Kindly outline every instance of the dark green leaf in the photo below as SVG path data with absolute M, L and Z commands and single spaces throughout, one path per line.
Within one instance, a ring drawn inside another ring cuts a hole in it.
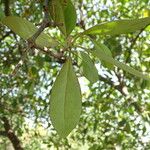
M 79 119 L 81 111 L 81 93 L 80 88 L 77 77 L 76 76 L 70 59 L 69 58 L 62 68 L 56 80 L 52 89 L 50 103 L 50 115 L 52 123 L 54 127 L 58 133 L 61 137 L 66 137 L 75 127 L 79 121 Z
M 5 16 L 5 15 L 3 10 L 0 6 L 0 22 Z

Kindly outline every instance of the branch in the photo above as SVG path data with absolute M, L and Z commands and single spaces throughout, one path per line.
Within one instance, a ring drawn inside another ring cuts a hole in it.
M 50 25 L 49 17 L 48 8 L 49 0 L 45 0 L 44 7 L 43 5 L 44 13 L 44 18 L 41 24 L 41 25 L 36 33 L 31 37 L 27 40 L 31 48 L 32 48 L 32 46 L 36 39 L 42 32 L 44 29 Z
M 58 53 L 55 53 L 50 50 L 49 50 L 46 48 L 42 48 L 38 46 L 34 43 L 34 46 L 33 47 L 40 50 L 41 51 L 49 55 L 50 56 L 52 56 L 57 59 L 62 59 L 63 55 L 63 53 L 62 52 Z
M 131 51 L 134 46 L 136 43 L 136 42 L 138 39 L 140 35 L 145 29 L 148 25 L 145 26 L 145 27 L 141 29 L 139 33 L 137 34 L 135 38 L 131 40 L 131 45 L 128 52 L 129 52 L 125 62 L 127 63 L 130 62 Z
M 107 78 L 105 78 L 101 76 L 99 76 L 99 80 L 104 82 L 112 87 L 118 91 L 126 98 L 128 95 L 123 89 L 124 87 L 122 83 L 122 82 L 118 85 L 114 85 L 114 82 Z M 141 114 L 143 110 L 142 109 L 140 106 L 138 106 L 134 100 L 135 99 L 133 99 L 130 97 L 126 99 L 126 102 L 129 102 L 129 105 L 133 105 L 138 114 L 141 115 L 142 119 L 143 117 Z
M 35 34 L 27 40 L 29 45 L 29 48 L 34 48 L 38 49 L 47 54 L 49 54 L 49 55 L 54 57 L 55 58 L 59 59 L 63 56 L 62 53 L 60 53 L 56 54 L 51 51 L 48 51 L 36 45 L 35 41 L 40 34 L 41 34 L 44 29 L 50 26 L 52 26 L 61 25 L 62 23 L 60 24 L 59 22 L 58 24 L 54 22 L 51 22 L 49 18 L 50 18 L 49 15 L 49 10 L 48 12 L 49 4 L 49 0 L 45 0 L 43 8 L 44 10 L 44 18 L 39 28 Z
M 5 9 L 4 7 L 4 12 L 6 16 L 10 16 L 10 6 L 9 8 L 10 4 L 10 0 L 4 0 L 4 5 Z
M 81 1 L 78 8 L 79 8 L 80 18 L 79 23 L 76 24 L 79 25 L 84 31 L 85 29 L 85 21 L 83 20 L 85 20 L 83 16 L 83 10 L 82 12 L 83 2 Z
M 125 92 L 123 90 L 123 86 L 121 84 L 117 85 L 114 85 L 114 82 L 107 78 L 105 78 L 99 75 L 99 80 L 105 82 L 106 83 L 121 93 L 122 95 L 127 96 Z
M 118 91 L 126 98 L 128 95 L 123 89 L 124 87 L 122 83 L 121 83 L 118 85 L 114 85 L 114 82 L 107 78 L 105 78 L 101 76 L 99 76 L 99 80 L 104 82 L 112 87 Z M 129 102 L 129 105 L 133 105 L 138 114 L 141 115 L 142 119 L 143 117 L 141 114 L 143 110 L 142 109 L 139 105 L 136 105 L 138 104 L 134 101 L 135 100 L 130 97 L 126 99 L 126 102 Z M 122 107 L 124 107 L 123 105 Z
M 25 114 L 22 109 L 18 110 L 17 107 L 15 110 L 10 107 L 6 102 L 4 103 L 3 101 L 3 103 L 0 101 L 0 106 L 1 110 L 4 110 L 5 112 L 5 110 L 11 113 L 17 114 L 18 113 L 20 115 L 25 116 Z M 0 97 L 0 100 L 5 96 L 6 95 L 4 95 Z
M 57 23 L 50 21 L 49 12 L 49 8 L 48 10 L 49 6 L 49 0 L 45 0 L 43 8 L 44 10 L 44 18 L 38 30 L 34 35 L 27 40 L 31 48 L 32 48 L 32 47 L 35 42 L 35 41 L 40 34 L 41 34 L 44 29 L 50 26 L 54 27 L 58 25 L 64 25 L 61 23 Z
M 21 143 L 17 136 L 15 134 L 11 127 L 7 118 L 6 117 L 2 117 L 1 120 L 2 120 L 4 124 L 4 128 L 7 136 L 13 145 L 14 149 L 17 150 L 23 150 L 23 149 L 21 145 Z

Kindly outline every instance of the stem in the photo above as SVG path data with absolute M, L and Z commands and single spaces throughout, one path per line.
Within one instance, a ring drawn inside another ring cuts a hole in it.
M 10 16 L 10 0 L 4 0 L 4 6 L 5 4 L 4 12 L 6 16 Z
M 72 44 L 74 44 L 76 40 L 80 37 L 82 36 L 79 36 L 83 34 L 80 33 L 78 34 L 74 37 L 74 38 L 72 42 Z

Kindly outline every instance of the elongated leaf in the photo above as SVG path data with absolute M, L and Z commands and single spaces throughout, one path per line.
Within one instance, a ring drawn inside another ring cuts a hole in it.
M 56 79 L 56 80 L 52 89 L 50 103 L 50 115 L 52 123 L 54 127 L 58 133 L 61 137 L 66 137 L 75 127 L 79 121 L 79 119 L 81 111 L 81 93 L 79 84 L 76 76 L 70 59 L 65 63 Z
M 4 12 L 1 6 L 0 8 L 0 22 L 5 16 Z
M 150 24 L 150 17 L 146 17 L 146 18 L 137 19 L 127 20 L 121 20 L 113 21 L 105 23 L 100 24 L 92 27 L 83 32 L 82 34 L 88 34 L 92 35 L 96 34 L 107 35 L 112 35 L 125 34 L 137 31 L 137 30 L 141 30 L 142 29 L 148 25 Z
M 58 24 L 58 26 L 61 31 L 64 35 L 66 35 L 66 31 L 64 14 L 63 8 L 61 3 L 60 0 L 51 0 L 50 3 L 50 13 L 51 17 L 56 24 Z
M 76 24 L 76 17 L 77 19 L 76 11 L 73 4 L 72 4 L 71 0 L 51 0 L 50 5 L 50 12 L 51 16 L 55 23 L 57 23 L 59 28 L 64 35 L 67 36 L 71 33 L 74 28 Z
M 75 27 L 76 25 L 76 21 L 77 17 L 75 8 L 71 1 L 72 0 L 68 0 L 68 4 L 67 5 L 64 9 L 65 22 L 67 35 L 69 35 Z
M 7 16 L 9 17 L 5 17 L 1 22 L 9 28 L 14 32 L 19 35 L 19 36 L 25 40 L 26 40 L 32 36 L 33 34 L 37 32 L 38 28 L 33 24 L 22 18 L 15 16 Z M 55 47 L 57 44 L 57 42 L 52 39 L 53 38 L 49 36 L 46 34 L 42 33 L 37 37 L 36 42 L 36 44 L 41 47 L 43 48 L 44 47 Z
M 99 42 L 98 45 L 99 43 L 99 47 L 105 54 L 106 55 L 107 55 L 111 57 L 112 57 L 112 54 L 108 47 L 103 44 Z M 108 61 L 102 61 L 102 64 L 109 69 L 113 69 L 113 64 L 111 63 L 106 62 Z
M 96 83 L 94 82 L 98 81 L 99 77 L 98 79 L 98 72 L 90 57 L 88 56 L 89 55 L 83 52 L 79 52 L 79 56 L 80 56 L 79 60 L 79 64 L 81 67 L 83 75 L 92 83 Z M 81 59 L 82 57 L 82 61 Z
M 90 51 L 94 56 L 100 58 L 98 59 L 103 60 L 116 66 L 134 75 L 138 77 L 140 77 L 147 80 L 150 80 L 150 77 L 147 75 L 145 75 L 129 66 L 124 64 L 120 62 L 105 54 L 101 48 L 100 49 L 99 43 L 98 43 L 94 40 L 92 40 L 95 46 L 95 50 L 90 50 Z

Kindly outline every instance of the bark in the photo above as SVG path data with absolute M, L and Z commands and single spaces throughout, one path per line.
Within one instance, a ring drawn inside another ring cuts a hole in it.
M 6 16 L 10 16 L 10 0 L 4 0 L 4 5 L 5 9 L 4 7 L 4 12 Z
M 22 145 L 21 147 L 21 143 L 18 137 L 17 137 L 12 129 L 10 124 L 7 118 L 5 117 L 3 117 L 2 120 L 4 124 L 3 123 L 5 131 L 6 132 L 2 132 L 6 134 L 5 135 L 8 137 L 12 144 L 15 150 L 23 150 Z

